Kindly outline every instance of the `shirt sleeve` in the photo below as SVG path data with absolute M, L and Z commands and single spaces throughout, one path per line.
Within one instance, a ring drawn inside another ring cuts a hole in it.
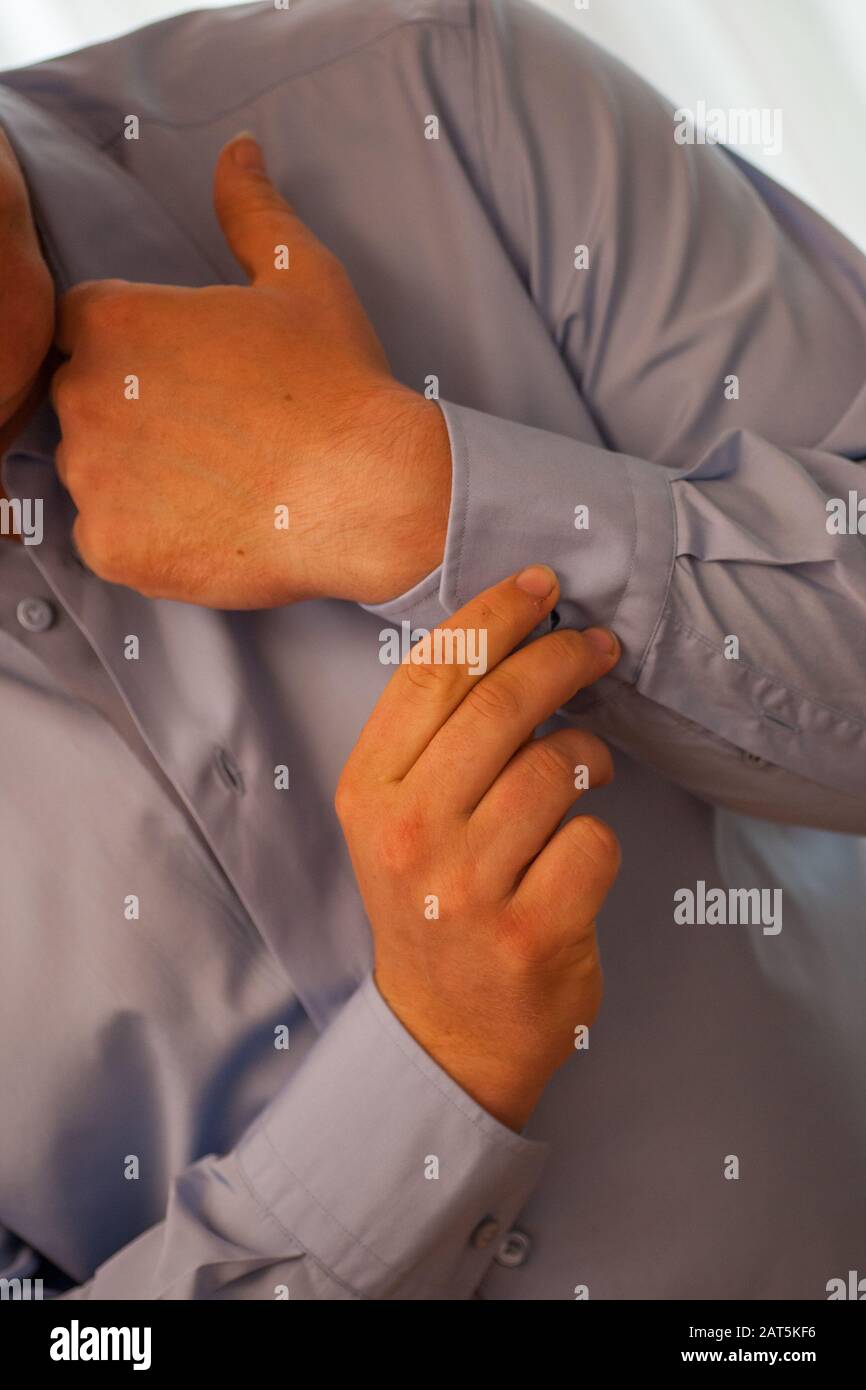
M 316 1044 L 299 1071 L 226 1156 L 206 1156 L 182 1172 L 171 1184 L 165 1219 L 109 1258 L 85 1284 L 58 1295 L 66 1300 L 469 1299 L 542 1171 L 548 1147 L 512 1132 L 476 1105 L 408 1034 L 368 977 Z
M 486 156 L 480 172 L 517 272 L 523 278 L 573 385 L 576 426 L 564 433 L 485 413 L 450 396 L 440 402 L 452 441 L 453 487 L 445 556 L 435 579 L 440 617 L 527 561 L 548 561 L 559 573 L 562 595 L 555 620 L 569 626 L 609 625 L 622 640 L 623 658 L 613 675 L 563 711 L 709 800 L 760 816 L 864 833 L 866 817 L 866 259 L 815 213 L 734 153 L 714 144 L 678 143 L 673 108 L 623 65 L 551 17 L 519 3 L 480 0 L 476 35 L 479 137 Z M 374 611 L 393 621 L 405 617 L 425 584 Z

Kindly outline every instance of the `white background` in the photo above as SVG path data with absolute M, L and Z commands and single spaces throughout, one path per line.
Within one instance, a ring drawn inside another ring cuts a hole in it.
M 726 110 L 732 107 L 781 108 L 785 143 L 780 156 L 765 158 L 753 147 L 742 152 L 811 203 L 866 249 L 866 0 L 591 0 L 584 11 L 572 0 L 536 0 L 621 56 L 679 105 L 695 109 L 700 100 Z M 170 0 L 0 0 L 0 68 L 17 66 L 96 41 L 194 6 Z

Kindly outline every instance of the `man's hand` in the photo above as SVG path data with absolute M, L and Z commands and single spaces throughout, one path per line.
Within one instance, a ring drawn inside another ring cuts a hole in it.
M 35 394 L 41 367 L 50 347 L 54 328 L 54 293 L 51 275 L 42 255 L 32 215 L 24 178 L 5 134 L 0 129 L 0 453 L 11 442 Z
M 567 728 L 532 741 L 533 730 L 579 690 L 609 671 L 619 657 L 617 642 L 608 632 L 555 631 L 510 654 L 553 606 L 558 591 L 554 574 L 539 565 L 490 589 L 455 613 L 444 628 L 487 633 L 489 674 L 472 677 L 465 665 L 410 662 L 400 667 L 384 691 L 344 769 L 335 800 L 373 932 L 377 987 L 406 1028 L 452 1077 L 488 1111 L 517 1130 L 522 1127 L 553 1072 L 573 1051 L 576 1028 L 594 1021 L 602 986 L 594 919 L 619 869 L 619 850 L 613 831 L 592 816 L 578 816 L 557 828 L 578 795 L 576 768 L 586 767 L 590 788 L 611 780 L 611 760 L 605 745 L 589 733 Z
M 149 595 L 226 608 L 270 607 L 309 597 L 331 596 L 365 602 L 384 602 L 419 580 L 441 561 L 450 495 L 450 446 L 439 407 L 394 380 L 381 346 L 340 262 L 317 240 L 272 187 L 251 136 L 231 141 L 217 160 L 214 202 L 225 237 L 252 285 L 185 289 L 110 281 L 81 284 L 64 296 L 59 316 L 58 345 L 71 358 L 55 375 L 51 394 L 63 429 L 57 467 L 79 511 L 73 537 L 82 557 L 97 575 Z

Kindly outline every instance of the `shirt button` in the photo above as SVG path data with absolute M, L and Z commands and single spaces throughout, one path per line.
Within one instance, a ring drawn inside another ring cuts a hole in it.
M 494 1257 L 495 1262 L 502 1266 L 512 1268 L 521 1266 L 528 1260 L 532 1247 L 532 1241 L 526 1233 L 515 1229 L 507 1234 Z
M 54 606 L 47 600 L 37 597 L 29 597 L 21 600 L 17 605 L 16 614 L 19 624 L 27 631 L 35 633 L 44 632 L 52 626 L 56 617 Z
M 484 1249 L 490 1246 L 500 1233 L 501 1228 L 499 1222 L 489 1217 L 482 1220 L 475 1229 L 471 1237 L 471 1245 L 477 1249 Z

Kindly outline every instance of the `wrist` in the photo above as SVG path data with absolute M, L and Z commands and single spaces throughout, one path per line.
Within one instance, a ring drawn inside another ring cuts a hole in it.
M 438 404 L 395 382 L 377 401 L 373 415 L 375 443 L 381 468 L 388 482 L 388 494 L 379 546 L 371 549 L 363 603 L 387 602 L 415 586 L 443 562 L 451 497 L 452 470 L 450 441 L 445 420 Z
M 484 1060 L 473 1056 L 469 1050 L 456 1055 L 449 1049 L 439 1049 L 434 1046 L 425 1048 L 442 1069 L 485 1111 L 508 1128 L 518 1133 L 524 1128 L 540 1099 L 548 1078 L 542 1079 L 537 1074 L 527 1075 L 515 1069 L 505 1069 L 487 1064 Z
M 505 1126 L 518 1132 L 524 1127 L 550 1079 L 549 1072 L 534 1058 L 524 1057 L 503 1042 L 495 1051 L 487 1048 L 474 1036 L 462 1035 L 443 1026 L 443 1022 L 433 1023 L 395 988 L 382 980 L 381 971 L 375 973 L 376 986 L 390 1009 L 414 1039 L 428 1054 L 479 1106 Z
M 451 495 L 451 452 L 447 426 L 438 405 L 388 377 L 376 380 L 371 388 L 368 378 L 341 393 L 327 410 L 327 434 L 321 445 L 329 466 L 308 479 L 298 506 L 293 506 L 288 561 L 286 541 L 281 535 L 269 545 L 263 606 L 273 606 L 309 597 L 329 597 L 370 604 L 386 603 L 415 586 L 443 562 Z

